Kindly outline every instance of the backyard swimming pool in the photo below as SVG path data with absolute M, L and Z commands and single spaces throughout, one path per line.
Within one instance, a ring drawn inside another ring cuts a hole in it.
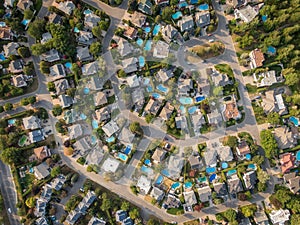
M 127 145 L 124 151 L 124 154 L 129 155 L 131 153 L 131 149 L 132 149 L 130 145 Z
M 188 5 L 188 3 L 186 2 L 181 2 L 183 3 L 179 3 L 178 6 L 179 10 L 180 9 L 184 7 L 187 7 Z
M 152 97 L 156 98 L 154 99 L 159 99 L 161 97 L 160 94 L 156 93 L 152 93 Z
M 148 92 L 152 92 L 153 90 L 152 86 L 147 86 L 147 90 Z
M 0 56 L 0 60 L 2 61 L 6 60 L 5 56 L 1 53 Z
M 254 164 L 249 164 L 247 168 L 252 170 L 256 170 L 256 165 Z
M 203 183 L 207 181 L 207 178 L 205 177 L 199 177 L 198 180 L 198 182 Z
M 141 167 L 141 171 L 148 174 L 150 174 L 154 171 L 152 169 L 144 165 Z
M 276 48 L 272 46 L 269 46 L 267 50 L 268 53 L 271 54 L 275 54 L 276 52 Z
M 191 106 L 193 107 L 189 107 L 188 110 L 189 114 L 191 114 L 191 115 L 195 113 L 197 109 L 197 107 L 195 106 Z
M 178 182 L 176 182 L 171 185 L 171 189 L 175 190 L 180 187 L 180 183 Z
M 83 14 L 86 15 L 91 14 L 93 12 L 89 9 L 85 9 L 87 10 L 84 10 Z
M 128 160 L 128 156 L 120 152 L 118 154 L 118 158 L 125 162 Z
M 81 31 L 76 27 L 75 26 L 74 31 L 75 33 L 79 33 Z
M 149 27 L 145 27 L 144 30 L 147 34 L 148 33 L 151 31 L 151 28 Z
M 6 122 L 8 122 L 8 125 L 14 125 L 16 121 L 16 119 L 10 119 Z
M 300 161 L 300 151 L 297 151 L 296 156 L 296 160 L 299 161 Z
M 145 159 L 144 162 L 145 165 L 150 166 L 151 166 L 151 162 L 150 159 Z
M 94 145 L 97 143 L 97 139 L 96 136 L 92 135 L 91 138 L 91 144 Z
M 64 64 L 66 68 L 71 69 L 72 67 L 72 63 L 71 62 L 67 62 Z
M 193 184 L 191 183 L 193 182 L 186 182 L 184 185 L 185 188 L 187 189 L 191 188 Z
M 268 17 L 266 16 L 268 15 L 262 15 L 262 21 L 265 22 L 266 22 Z
M 196 103 L 200 102 L 204 100 L 205 100 L 205 96 L 199 96 L 195 97 L 195 99 Z
M 159 185 L 162 184 L 163 180 L 164 179 L 162 175 L 159 175 L 155 182 L 155 184 Z
M 209 178 L 209 182 L 211 182 L 216 179 L 217 175 L 216 174 L 212 174 Z
M 216 168 L 214 167 L 207 167 L 206 169 L 206 173 L 212 173 L 216 172 Z
M 163 169 L 161 173 L 165 176 L 169 177 L 168 176 L 170 175 L 168 170 L 167 169 Z
M 168 88 L 161 84 L 160 84 L 155 88 L 164 93 L 166 93 L 168 92 Z
M 157 35 L 159 33 L 160 29 L 160 25 L 158 24 L 156 25 L 155 25 L 152 33 L 153 35 Z
M 98 124 L 97 120 L 92 120 L 92 127 L 93 129 L 97 129 L 99 127 Z
M 144 83 L 143 81 L 144 85 L 148 85 L 150 83 L 150 79 L 148 78 L 144 78 Z
M 144 41 L 140 38 L 138 38 L 136 42 L 139 46 L 142 46 L 143 42 Z
M 80 116 L 81 119 L 83 120 L 87 119 L 87 116 L 83 113 L 81 113 Z
M 245 156 L 246 160 L 251 160 L 252 156 L 251 158 L 251 154 L 246 154 Z
M 21 24 L 25 26 L 31 21 L 29 20 L 26 19 L 22 20 Z
M 4 22 L 0 22 L 0 27 L 5 27 L 6 25 L 6 23 Z
M 145 58 L 143 56 L 139 56 L 138 61 L 139 59 L 139 67 L 141 68 L 145 66 Z
M 85 87 L 83 90 L 83 92 L 85 95 L 89 94 L 90 91 L 89 88 Z
M 201 11 L 204 11 L 209 9 L 209 5 L 207 4 L 203 4 L 199 5 L 198 9 Z
M 227 173 L 227 176 L 231 176 L 237 173 L 237 170 L 235 169 L 231 170 L 230 169 Z
M 116 137 L 112 136 L 106 139 L 107 144 L 108 143 L 110 143 L 115 141 L 115 138 Z
M 144 50 L 146 51 L 150 51 L 151 49 L 152 44 L 152 40 L 147 40 L 146 45 L 145 43 Z
M 23 147 L 28 139 L 29 138 L 25 135 L 23 135 L 20 139 L 18 143 L 19 146 L 22 147 Z
M 222 162 L 221 166 L 223 170 L 224 169 L 227 169 L 228 167 L 228 163 L 226 162 Z
M 290 122 L 291 122 L 296 126 L 298 127 L 299 125 L 299 119 L 293 116 L 292 116 L 289 118 Z
M 182 12 L 178 11 L 180 12 L 177 12 L 172 15 L 172 19 L 176 20 L 180 18 L 181 16 L 182 18 Z
M 193 99 L 189 97 L 180 97 L 179 101 L 180 101 L 181 104 L 188 105 L 193 103 Z
M 186 111 L 186 110 L 184 106 L 182 104 L 179 108 L 180 111 L 183 115 Z

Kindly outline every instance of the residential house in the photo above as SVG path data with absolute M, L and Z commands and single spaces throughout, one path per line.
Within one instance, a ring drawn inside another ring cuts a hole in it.
M 176 116 L 175 119 L 175 124 L 177 129 L 185 130 L 187 128 L 187 124 L 186 117 L 184 116 Z
M 161 102 L 157 100 L 155 100 L 152 98 L 151 97 L 144 110 L 144 111 L 151 114 L 155 115 L 158 111 L 161 105 Z
M 224 87 L 225 85 L 230 84 L 230 81 L 227 75 L 225 74 L 223 74 L 216 70 L 211 68 L 207 68 L 206 71 L 207 76 L 211 77 L 211 78 L 213 82 L 216 87 L 220 86 Z
M 46 215 L 46 211 L 47 203 L 49 203 L 45 200 L 41 198 L 38 198 L 36 202 L 36 206 L 35 208 L 34 215 L 37 217 L 42 217 Z
M 125 145 L 133 144 L 132 143 L 133 141 L 135 136 L 127 127 L 123 127 L 123 128 L 120 132 L 118 136 L 118 140 Z
M 126 80 L 129 87 L 132 88 L 138 87 L 140 86 L 140 82 L 139 78 L 135 73 L 134 75 L 126 77 Z
M 209 124 L 216 125 L 220 124 L 222 121 L 222 117 L 218 110 L 216 109 L 214 110 L 210 113 L 207 114 L 207 116 Z
M 233 155 L 230 147 L 228 146 L 223 146 L 220 142 L 220 145 L 216 147 L 216 150 L 218 154 L 218 156 L 220 160 L 221 161 L 225 162 L 229 162 L 233 160 Z
M 67 79 L 62 79 L 54 81 L 55 88 L 56 90 L 56 94 L 59 95 L 64 94 L 66 90 L 70 88 L 69 84 Z
M 283 177 L 286 185 L 290 190 L 292 192 L 295 194 L 297 194 L 300 190 L 300 176 L 298 176 L 296 172 L 292 172 L 290 173 L 284 174 L 284 176 Z
M 271 221 L 273 225 L 284 225 L 285 223 L 286 222 L 290 220 L 290 213 L 288 209 L 278 209 L 280 210 L 275 210 L 271 211 L 271 213 L 269 215 Z
M 94 148 L 94 149 L 90 151 L 86 157 L 86 165 L 100 165 L 100 164 L 104 157 L 104 153 L 100 150 L 98 148 Z
M 11 40 L 12 38 L 11 28 L 9 27 L 0 27 L 0 39 L 3 40 Z
M 3 45 L 3 48 L 5 57 L 7 57 L 7 58 L 12 55 L 18 55 L 18 51 L 17 51 L 20 46 L 17 42 L 11 42 L 6 45 Z
M 264 56 L 263 52 L 259 49 L 256 49 L 252 50 L 249 54 L 250 60 L 251 60 L 250 64 L 251 68 L 252 69 L 263 66 L 263 63 L 265 59 Z
M 65 221 L 66 223 L 70 225 L 74 225 L 79 218 L 81 217 L 82 213 L 74 210 L 72 210 L 68 215 Z
M 194 28 L 194 21 L 192 15 L 188 16 L 181 17 L 183 18 L 177 22 L 177 26 L 179 27 L 181 32 L 189 31 L 190 30 Z
M 168 194 L 165 201 L 164 202 L 162 206 L 164 209 L 175 208 L 179 208 L 181 205 L 181 201 L 175 196 L 171 194 Z
M 160 117 L 161 118 L 166 121 L 169 120 L 169 119 L 171 116 L 174 110 L 174 108 L 168 101 L 162 109 L 159 115 Z
M 261 87 L 270 86 L 278 82 L 277 79 L 275 70 L 270 70 L 272 71 L 267 71 L 262 73 L 256 74 L 255 73 L 253 74 L 254 82 L 256 83 L 257 87 Z
M 65 77 L 66 75 L 66 73 L 63 65 L 61 64 L 56 64 L 50 67 L 50 74 L 49 74 L 51 78 L 52 81 L 60 79 Z
M 41 122 L 39 118 L 35 116 L 29 116 L 31 117 L 26 117 L 22 119 L 24 128 L 26 130 L 34 130 L 40 128 L 41 128 Z
M 101 123 L 102 122 L 104 122 L 111 118 L 110 113 L 107 107 L 104 107 L 95 111 L 97 121 Z
M 135 28 L 128 26 L 127 25 L 123 34 L 124 36 L 131 40 L 135 39 L 137 35 L 137 30 Z
M 118 48 L 117 46 L 118 51 L 122 58 L 123 57 L 124 57 L 130 54 L 131 52 L 132 54 L 133 49 L 132 45 L 127 41 L 122 38 L 120 38 L 117 44 L 118 44 Z
M 118 210 L 115 215 L 116 221 L 117 222 L 122 222 L 123 221 L 128 217 L 128 213 L 126 211 L 122 210 Z
M 144 97 L 144 93 L 142 89 L 138 88 L 139 89 L 136 89 L 131 93 L 132 101 L 135 106 L 139 108 L 140 107 L 142 107 L 145 101 Z
M 254 171 L 248 171 L 250 172 L 246 172 L 243 176 L 243 179 L 245 186 L 246 189 L 254 189 L 255 185 L 257 181 L 257 179 L 256 172 Z
M 61 94 L 63 95 L 59 95 L 58 98 L 60 102 L 60 104 L 63 109 L 71 106 L 73 103 L 74 102 L 72 97 L 68 96 L 69 95 Z
M 92 44 L 94 39 L 93 38 L 93 34 L 91 32 L 87 31 L 84 31 L 82 30 L 78 32 L 77 35 L 77 40 L 78 44 L 85 45 L 90 45 Z
M 204 154 L 204 160 L 207 167 L 216 167 L 217 161 L 217 152 L 215 148 L 206 148 L 208 149 L 204 152 L 203 156 Z
M 101 106 L 108 103 L 108 101 L 105 93 L 103 92 L 97 92 L 94 96 L 94 102 L 95 106 Z
M 205 166 L 204 165 L 201 158 L 199 154 L 194 152 L 191 156 L 189 156 L 188 160 L 192 170 L 197 169 L 201 169 Z
M 48 16 L 49 23 L 57 24 L 61 24 L 62 22 L 62 17 L 59 15 L 53 12 Z
M 202 28 L 209 25 L 210 23 L 210 12 L 208 11 L 200 11 L 202 12 L 198 12 L 195 14 L 195 18 L 196 24 L 197 26 Z
M 228 193 L 226 187 L 226 185 L 222 182 L 223 183 L 218 182 L 217 183 L 213 183 L 214 190 L 216 193 L 218 198 L 219 197 L 225 197 Z
M 290 129 L 290 128 L 286 126 L 282 126 L 274 129 L 274 138 L 275 138 L 278 145 L 279 149 L 284 149 L 293 148 L 296 144 L 297 146 L 297 140 L 298 139 L 294 138 L 293 134 Z
M 151 0 L 140 0 L 138 6 L 138 10 L 139 10 L 144 13 L 150 15 L 152 14 L 152 6 L 153 6 L 151 2 Z
M 70 140 L 76 139 L 83 135 L 83 130 L 81 124 L 73 124 L 72 126 L 68 127 L 68 131 Z
M 115 123 L 112 119 L 111 121 L 105 124 L 102 128 L 102 129 L 108 137 L 110 137 L 118 131 L 119 131 L 119 127 L 116 122 Z
M 156 187 L 153 187 L 150 193 L 150 196 L 156 200 L 157 202 L 161 202 L 159 201 L 163 200 L 164 196 L 165 196 L 165 192 L 162 190 Z
M 163 82 L 163 83 L 167 81 L 174 76 L 173 71 L 171 69 L 167 70 L 166 68 L 162 68 L 164 69 L 160 69 L 155 76 L 156 77 L 158 81 Z
M 151 158 L 153 161 L 153 163 L 158 164 L 163 163 L 161 162 L 165 159 L 166 153 L 166 151 L 160 148 L 156 148 L 156 149 Z
M 295 167 L 295 163 L 296 159 L 294 155 L 291 153 L 287 153 L 280 155 L 280 158 L 281 170 L 283 174 L 284 174 L 290 171 L 290 169 L 294 168 Z
M 41 60 L 46 61 L 51 63 L 56 61 L 60 60 L 60 57 L 58 51 L 56 49 L 52 49 L 47 52 L 42 54 L 41 56 Z
M 43 187 L 40 197 L 41 198 L 47 201 L 48 202 L 50 201 L 52 194 L 52 186 L 48 184 L 45 184 Z
M 197 199 L 195 195 L 195 193 L 192 189 L 191 191 L 184 191 L 183 194 L 185 201 L 186 204 L 190 206 L 192 206 L 196 204 L 197 204 Z
M 228 189 L 229 193 L 232 194 L 237 193 L 243 191 L 243 187 L 241 182 L 237 175 L 238 174 L 235 174 L 233 175 L 227 179 Z
M 202 125 L 206 123 L 205 119 L 202 113 L 200 111 L 191 115 L 190 116 L 193 128 L 195 129 L 193 130 L 198 130 L 200 129 Z
M 136 11 L 131 15 L 131 21 L 133 25 L 139 28 L 140 28 L 145 24 L 147 17 L 148 16 L 146 16 L 143 14 Z
M 183 95 L 188 96 L 190 91 L 193 89 L 193 83 L 192 79 L 184 79 L 180 78 L 178 83 L 178 87 L 179 95 Z
M 167 173 L 168 177 L 174 180 L 178 179 L 182 170 L 184 164 L 184 160 L 181 156 L 177 155 L 171 155 L 169 158 L 169 159 L 166 169 L 167 167 Z
M 93 13 L 88 13 L 90 14 L 85 14 L 84 23 L 85 28 L 86 28 L 91 31 L 93 28 L 93 27 L 97 26 L 101 19 L 101 18 Z
M 49 148 L 46 146 L 40 146 L 42 147 L 34 148 L 33 150 L 35 155 L 38 160 L 42 161 L 46 158 L 50 156 L 51 156 L 51 152 Z
M 90 89 L 96 91 L 102 90 L 103 88 L 104 83 L 104 79 L 101 78 L 97 75 L 95 75 L 91 77 L 90 82 Z
M 249 5 L 246 6 L 239 9 L 235 9 L 234 11 L 235 17 L 236 19 L 240 19 L 245 22 L 248 23 L 250 22 L 258 15 L 259 11 L 260 10 L 255 7 L 253 7 Z
M 168 43 L 169 43 L 173 40 L 175 40 L 175 36 L 176 37 L 178 33 L 177 29 L 172 26 L 172 25 L 169 24 L 165 26 L 162 26 L 161 31 L 163 39 Z
M 153 51 L 153 57 L 163 59 L 168 57 L 169 51 L 169 46 L 168 44 L 164 42 L 159 40 L 159 41 L 156 42 L 158 43 L 155 43 Z
M 243 140 L 239 142 L 236 148 L 236 151 L 238 155 L 239 156 L 243 158 L 245 157 L 245 155 L 249 154 L 251 152 L 250 149 L 249 145 L 248 144 L 245 140 Z
M 288 111 L 285 105 L 282 95 L 280 94 L 275 95 L 274 92 L 274 90 L 270 90 L 265 92 L 265 97 L 262 98 L 262 102 L 261 105 L 263 108 L 265 113 L 268 114 L 271 112 L 276 112 L 280 114 L 280 115 L 284 115 L 288 113 Z
M 146 176 L 142 175 L 138 180 L 136 185 L 139 190 L 139 193 L 143 195 L 147 195 L 149 192 L 151 188 L 151 179 L 147 178 Z
M 49 224 L 45 216 L 43 216 L 41 217 L 37 219 L 36 219 L 35 223 L 37 224 L 35 225 L 48 225 Z
M 51 34 L 48 32 L 42 34 L 41 44 L 44 44 L 51 40 L 53 38 Z
M 17 8 L 21 11 L 23 12 L 27 9 L 30 9 L 31 6 L 33 6 L 33 2 L 30 0 L 19 0 L 17 4 Z
M 41 180 L 49 176 L 50 174 L 49 170 L 49 166 L 44 162 L 45 163 L 42 163 L 37 166 L 33 167 L 35 177 L 39 180 Z
M 241 118 L 241 115 L 238 109 L 237 103 L 235 97 L 231 95 L 230 100 L 226 101 L 224 101 L 223 109 L 222 110 L 222 114 L 225 121 L 232 119 L 236 120 Z M 229 97 L 226 97 L 223 99 L 227 98 Z
M 39 142 L 45 140 L 45 137 L 42 130 L 38 129 L 39 130 L 33 130 L 31 133 L 30 131 L 28 135 L 30 143 L 34 143 Z
M 94 216 L 89 220 L 89 221 L 88 225 L 104 225 L 107 223 L 102 219 L 100 219 Z
M 51 186 L 54 190 L 59 191 L 61 190 L 66 180 L 66 177 L 63 175 L 61 174 L 53 180 L 51 182 Z
M 22 87 L 26 87 L 27 85 L 27 76 L 26 76 L 22 74 L 18 74 L 20 75 L 15 75 L 11 77 L 12 84 L 13 86 L 21 88 Z
M 103 168 L 104 172 L 108 172 L 115 173 L 117 170 L 120 164 L 121 163 L 117 160 L 113 158 L 109 158 L 105 160 L 102 166 L 102 170 Z
M 57 7 L 60 10 L 69 16 L 71 15 L 73 11 L 76 7 L 72 1 L 66 1 L 64 2 L 60 2 Z
M 9 68 L 8 68 L 11 73 L 19 73 L 23 72 L 23 64 L 24 66 L 23 60 L 19 59 L 15 60 L 14 60 L 9 63 Z
M 73 146 L 75 150 L 79 150 L 81 155 L 83 155 L 88 151 L 92 148 L 91 147 L 88 141 L 91 139 L 89 137 L 87 140 L 87 137 L 82 137 L 84 138 L 77 139 L 75 143 L 74 142 Z
M 256 211 L 254 214 L 254 217 L 253 217 L 256 224 L 259 225 L 269 225 L 269 222 L 268 217 L 267 217 L 265 212 L 263 211 L 265 210 L 258 210 L 260 211 Z
M 81 69 L 82 71 L 82 75 L 86 76 L 93 75 L 97 74 L 97 73 L 99 69 L 99 65 L 98 61 L 94 61 L 83 65 Z
M 85 47 L 79 47 L 75 48 L 77 49 L 77 59 L 81 61 L 88 61 L 93 59 L 93 58 L 89 51 L 89 47 L 87 46 Z
M 15 0 L 4 0 L 4 6 L 7 7 L 13 7 L 14 5 Z
M 211 200 L 211 190 L 209 186 L 203 186 L 205 187 L 197 188 L 197 189 L 199 197 L 199 199 L 202 203 L 207 202 L 210 200 Z
M 132 57 L 130 58 L 129 58 L 122 60 L 122 65 L 123 69 L 125 72 L 126 73 L 130 73 L 134 72 L 138 70 L 137 66 L 138 60 L 136 57 Z

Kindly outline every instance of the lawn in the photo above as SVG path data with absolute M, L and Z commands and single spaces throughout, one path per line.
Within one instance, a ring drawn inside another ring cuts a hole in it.
M 234 78 L 234 76 L 232 68 L 227 64 L 217 64 L 219 65 L 215 65 L 215 69 L 217 70 L 221 73 L 227 74 L 229 78 L 235 79 Z
M 181 215 L 185 212 L 184 211 L 182 207 L 178 208 L 171 208 L 167 210 L 167 213 L 174 215 Z
M 197 54 L 197 56 L 201 57 L 202 59 L 206 59 L 210 58 L 215 57 L 222 54 L 224 52 L 225 48 L 223 43 L 219 42 L 214 42 L 216 43 L 210 43 L 203 45 L 197 45 L 189 49 L 190 52 Z

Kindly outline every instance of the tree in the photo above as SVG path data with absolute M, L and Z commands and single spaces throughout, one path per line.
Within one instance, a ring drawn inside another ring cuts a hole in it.
M 231 222 L 236 221 L 237 216 L 237 212 L 233 209 L 230 209 L 226 210 L 223 214 L 224 218 L 228 221 Z
M 300 223 L 300 214 L 294 214 L 291 216 L 291 220 L 289 221 L 291 221 L 291 225 L 299 225 Z
M 28 19 L 27 20 L 32 18 L 33 16 L 33 11 L 29 8 L 27 8 L 24 12 L 24 19 Z
M 60 166 L 57 166 L 53 168 L 50 173 L 51 174 L 51 178 L 52 176 L 53 178 L 58 176 L 61 172 L 61 170 Z
M 217 86 L 219 87 L 214 87 L 213 91 L 213 95 L 216 96 L 220 96 L 223 92 L 223 87 L 221 86 Z
M 253 205 L 248 205 L 241 207 L 241 211 L 242 213 L 245 217 L 249 217 L 253 216 L 256 211 L 257 210 L 256 205 L 252 204 Z
M 238 146 L 237 145 L 238 140 L 236 136 L 227 136 L 225 141 L 224 145 L 226 145 L 232 148 L 233 149 L 234 149 Z
M 130 206 L 129 202 L 125 201 L 123 201 L 121 205 L 121 209 L 125 211 L 128 211 Z
M 277 156 L 278 145 L 274 136 L 272 132 L 273 131 L 267 130 L 262 130 L 260 134 L 261 144 L 264 149 L 265 153 L 265 156 L 270 159 L 271 158 L 273 158 L 276 154 Z
M 143 132 L 139 123 L 138 122 L 134 122 L 130 124 L 129 128 L 131 132 L 139 135 L 142 135 Z
M 31 51 L 33 55 L 38 56 L 46 52 L 47 51 L 47 47 L 44 45 L 40 43 L 35 43 L 37 44 L 33 44 L 31 47 Z
M 52 82 L 48 82 L 47 85 L 48 90 L 51 91 L 55 91 L 55 84 Z
M 170 0 L 170 5 L 173 6 L 177 5 L 179 1 L 177 0 Z
M 110 199 L 107 199 L 107 197 L 103 198 L 102 196 L 102 202 L 101 207 L 100 207 L 102 211 L 106 212 L 107 211 L 112 207 L 112 203 Z M 102 195 L 103 197 L 104 192 Z
M 138 5 L 138 4 L 137 0 L 129 0 L 128 3 L 128 5 L 129 9 L 127 10 L 131 11 L 135 11 L 137 9 Z
M 9 147 L 11 148 L 6 148 L 2 150 L 0 156 L 2 161 L 7 164 L 14 164 L 20 161 L 19 160 L 20 155 L 18 149 L 13 147 Z
M 260 168 L 257 172 L 257 177 L 260 183 L 264 183 L 265 184 L 270 178 L 269 174 L 263 170 L 261 169 Z
M 5 111 L 9 111 L 13 109 L 13 104 L 8 102 L 6 104 L 5 102 L 4 109 Z
M 76 88 L 69 88 L 68 90 L 67 88 L 66 94 L 71 97 L 73 98 L 74 97 L 76 92 Z
M 139 217 L 139 210 L 137 208 L 133 208 L 135 209 L 132 209 L 129 213 L 130 218 L 133 220 Z
M 280 115 L 276 112 L 272 112 L 267 115 L 267 120 L 269 124 L 270 122 L 270 124 L 275 126 L 279 124 L 280 122 Z
M 281 189 L 277 190 L 275 194 L 274 193 L 274 197 L 282 204 L 283 208 L 287 202 L 288 203 L 292 198 L 291 195 L 291 192 L 289 190 L 285 189 Z
M 101 45 L 99 42 L 94 42 L 90 45 L 89 49 L 91 54 L 95 57 L 99 56 L 100 55 L 102 46 Z
M 50 72 L 50 70 L 49 63 L 44 61 L 41 61 L 40 64 L 40 68 L 41 72 L 45 74 L 49 74 Z
M 70 156 L 74 153 L 74 149 L 71 147 L 65 147 L 64 149 L 64 153 L 66 156 Z
M 52 112 L 54 116 L 58 116 L 62 114 L 62 110 L 63 111 L 61 106 L 59 105 L 54 105 L 53 108 Z
M 169 22 L 171 21 L 171 17 L 173 13 L 173 9 L 170 7 L 168 6 L 164 8 L 162 12 L 162 19 L 166 21 L 170 21 Z
M 29 24 L 28 31 L 27 31 L 30 36 L 39 40 L 40 38 L 41 40 L 42 35 L 45 31 L 45 24 L 46 22 L 42 19 L 37 19 L 35 20 Z
M 287 208 L 290 208 L 288 209 L 292 210 L 293 213 L 300 213 L 300 200 L 296 198 L 292 197 L 291 201 L 289 203 L 288 201 Z
M 22 58 L 26 58 L 30 57 L 30 52 L 28 47 L 22 47 L 18 48 L 18 53 Z
M 162 19 L 160 15 L 157 15 L 155 18 L 155 23 L 157 23 L 157 24 L 161 22 L 161 18 Z
M 31 105 L 34 104 L 37 100 L 35 96 L 31 96 L 27 98 L 30 105 L 31 103 Z
M 57 131 L 58 132 L 63 134 L 67 132 L 67 127 L 66 129 L 65 122 L 63 120 L 59 120 L 55 125 L 55 127 Z
M 92 172 L 93 171 L 93 167 L 90 165 L 88 165 L 86 170 L 88 171 L 86 172 Z
M 78 173 L 74 173 L 72 177 L 71 178 L 71 183 L 73 184 L 77 182 L 79 178 L 79 174 Z
M 121 69 L 117 72 L 117 76 L 120 78 L 122 78 L 126 77 L 126 72 L 122 69 Z
M 253 160 L 253 162 L 259 166 L 264 162 L 264 157 L 260 155 L 255 155 L 252 160 Z
M 100 27 L 101 26 L 96 26 L 92 28 L 92 33 L 96 38 L 101 39 L 102 35 L 102 31 Z
M 21 98 L 21 105 L 23 106 L 27 106 L 29 103 L 27 98 L 23 98 L 22 100 Z
M 300 81 L 300 75 L 295 72 L 296 73 L 290 73 L 286 75 L 285 76 L 285 84 L 289 86 L 299 85 Z
M 100 29 L 106 31 L 108 30 L 109 26 L 109 22 L 107 21 L 100 21 L 99 24 Z
M 34 197 L 30 197 L 26 199 L 25 203 L 27 207 L 31 209 L 32 208 L 35 206 L 35 198 Z

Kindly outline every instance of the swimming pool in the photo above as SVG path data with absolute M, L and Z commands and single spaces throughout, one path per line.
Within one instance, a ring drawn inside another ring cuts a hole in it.
M 25 26 L 31 21 L 29 20 L 25 19 L 21 21 L 21 24 Z
M 267 50 L 268 53 L 271 54 L 275 54 L 276 52 L 276 48 L 272 46 L 269 46 Z
M 198 0 L 190 0 L 190 4 L 194 4 L 192 5 L 197 4 L 198 4 Z
M 289 118 L 290 122 L 291 122 L 296 126 L 298 127 L 299 125 L 299 119 L 293 116 L 292 116 Z
M 142 46 L 143 42 L 144 41 L 140 38 L 138 38 L 136 42 L 139 46 Z
M 148 174 L 150 174 L 154 171 L 152 169 L 144 165 L 141 167 L 141 171 Z
M 195 97 L 195 99 L 196 103 L 200 102 L 204 100 L 205 100 L 205 96 L 199 96 Z
M 197 108 L 196 106 L 193 106 L 188 108 L 188 113 L 192 115 L 193 114 L 196 112 Z
M 66 68 L 71 69 L 72 67 L 72 63 L 71 62 L 67 62 L 64 64 Z
M 81 113 L 80 116 L 81 119 L 84 120 L 88 117 L 83 113 Z
M 16 121 L 16 119 L 10 119 L 7 121 L 9 125 L 14 125 Z
M 227 173 L 227 176 L 231 176 L 237 173 L 237 170 L 235 169 L 231 170 L 230 169 Z
M 187 189 L 191 188 L 193 184 L 191 183 L 193 182 L 186 182 L 184 185 L 185 188 Z
M 163 178 L 164 179 L 162 175 L 159 175 L 155 182 L 155 184 L 159 185 L 163 182 Z
M 25 135 L 23 135 L 19 140 L 18 145 L 21 147 L 23 147 L 28 139 L 29 138 Z
M 115 138 L 116 137 L 112 136 L 106 139 L 107 144 L 108 143 L 110 143 L 115 141 Z
M 147 34 L 148 33 L 151 31 L 151 28 L 149 27 L 145 27 L 144 30 Z
M 206 170 L 207 173 L 212 173 L 216 172 L 216 168 L 214 167 L 207 167 Z
M 176 182 L 171 185 L 171 189 L 175 190 L 180 187 L 180 183 L 178 182 Z
M 228 163 L 226 162 L 222 162 L 221 166 L 223 170 L 224 169 L 227 169 L 228 167 Z
M 207 181 L 207 178 L 205 177 L 199 177 L 198 180 L 198 182 L 203 183 Z
M 83 90 L 83 92 L 85 95 L 89 94 L 90 91 L 89 88 L 85 87 Z
M 93 129 L 97 129 L 99 127 L 98 124 L 97 120 L 92 120 L 92 127 Z
M 262 21 L 265 22 L 267 21 L 267 15 L 262 15 Z
M 179 10 L 180 9 L 184 7 L 187 7 L 188 6 L 187 2 L 181 2 L 183 3 L 179 3 L 178 6 Z
M 256 170 L 256 165 L 254 164 L 249 164 L 247 168 L 252 170 Z
M 179 108 L 180 111 L 183 115 L 186 111 L 186 110 L 184 106 L 182 104 Z
M 139 59 L 139 67 L 141 68 L 145 66 L 145 58 L 143 56 L 139 56 L 138 61 Z
M 91 138 L 91 144 L 94 145 L 97 143 L 97 139 L 96 136 L 92 135 Z
M 132 149 L 130 145 L 127 145 L 124 151 L 124 154 L 129 155 L 131 153 L 131 149 Z
M 148 92 L 152 92 L 153 90 L 152 86 L 147 86 L 147 90 Z
M 297 151 L 296 156 L 296 160 L 299 161 L 300 161 L 300 151 Z
M 170 176 L 169 171 L 167 169 L 163 169 L 161 173 L 165 176 L 168 176 L 166 177 Z
M 83 14 L 86 15 L 91 14 L 93 12 L 89 9 L 85 9 L 87 10 L 84 10 Z
M 201 11 L 204 11 L 209 9 L 209 5 L 207 4 L 203 4 L 199 5 L 198 9 Z
M 150 83 L 150 79 L 148 78 L 144 78 L 144 85 L 148 85 Z
M 189 97 L 180 97 L 179 101 L 180 101 L 181 104 L 188 105 L 193 103 L 193 99 Z
M 75 26 L 74 31 L 75 33 L 79 33 L 81 31 L 76 27 Z
M 164 93 L 166 93 L 168 92 L 168 88 L 161 84 L 160 84 L 155 88 Z
M 0 27 L 5 27 L 6 25 L 6 23 L 4 22 L 0 22 Z
M 211 182 L 216 179 L 217 175 L 216 174 L 212 174 L 209 178 L 209 182 Z
M 180 18 L 181 16 L 182 18 L 182 12 L 178 11 L 180 12 L 177 12 L 172 15 L 172 19 L 176 20 Z
M 128 156 L 120 152 L 118 154 L 118 158 L 125 162 L 128 160 Z
M 153 35 L 157 35 L 159 33 L 160 29 L 160 25 L 158 24 L 156 25 L 155 25 L 152 33 Z
M 251 160 L 252 156 L 251 158 L 251 154 L 246 154 L 245 156 L 246 160 Z
M 10 18 L 11 17 L 11 13 L 7 13 L 2 17 L 5 18 Z
M 152 93 L 152 97 L 156 98 L 154 99 L 159 99 L 161 97 L 160 94 L 156 93 Z
M 152 44 L 152 40 L 147 40 L 146 45 L 145 43 L 144 50 L 146 51 L 150 51 L 151 49 Z
M 151 162 L 150 159 L 145 159 L 144 162 L 145 165 L 150 166 L 151 166 Z

